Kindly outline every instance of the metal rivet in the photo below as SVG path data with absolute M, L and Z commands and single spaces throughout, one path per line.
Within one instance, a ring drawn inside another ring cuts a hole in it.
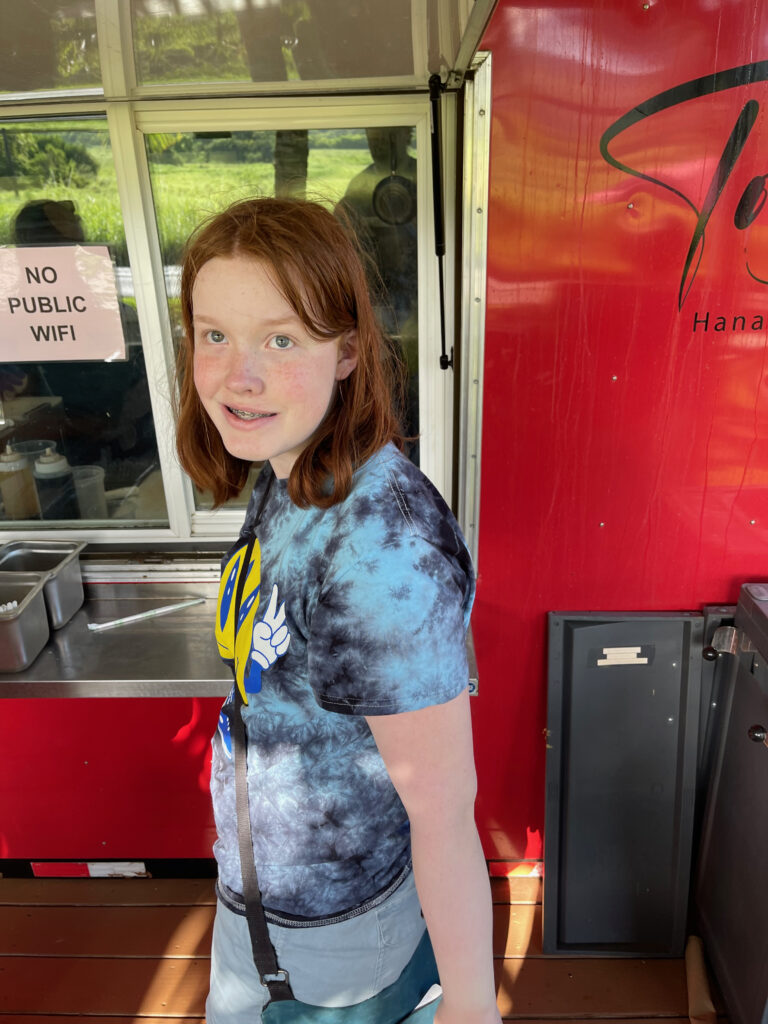
M 617 375 L 612 375 L 611 380 L 615 383 L 618 379 Z
M 646 2 L 641 6 L 643 6 L 643 10 L 649 10 L 651 5 L 650 3 Z
M 600 528 L 603 528 L 605 526 L 605 522 L 600 522 L 599 525 Z
M 479 297 L 475 297 L 474 301 L 476 302 L 474 303 L 479 303 L 481 302 L 481 298 Z
M 634 208 L 634 204 L 633 202 L 629 202 L 627 205 L 628 210 L 629 209 L 633 209 Z
M 749 522 L 749 524 L 753 526 L 756 525 L 756 521 L 755 519 L 751 519 Z
M 480 108 L 478 112 L 479 116 L 483 117 L 484 115 L 485 117 L 486 112 L 484 108 Z
M 479 207 L 475 210 L 478 214 L 482 214 L 483 210 L 481 207 Z

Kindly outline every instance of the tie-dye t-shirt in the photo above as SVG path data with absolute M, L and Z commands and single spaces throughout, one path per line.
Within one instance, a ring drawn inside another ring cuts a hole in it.
M 348 499 L 328 509 L 297 508 L 287 495 L 286 481 L 275 480 L 268 465 L 257 480 L 240 537 L 224 560 L 216 630 L 221 656 L 233 662 L 248 702 L 243 711 L 248 737 L 248 774 L 255 861 L 265 908 L 304 918 L 327 917 L 359 906 L 390 885 L 410 860 L 410 833 L 406 812 L 388 776 L 364 716 L 404 712 L 450 701 L 468 685 L 465 638 L 474 589 L 470 559 L 456 520 L 433 485 L 390 444 L 356 472 Z M 211 785 L 218 836 L 214 849 L 222 884 L 241 893 L 229 717 L 233 709 L 233 693 L 223 707 L 214 741 Z M 249 535 L 257 536 L 243 592 L 237 639 L 233 639 L 233 596 Z

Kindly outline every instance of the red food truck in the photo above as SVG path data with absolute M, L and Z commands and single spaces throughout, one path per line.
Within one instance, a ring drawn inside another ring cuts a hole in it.
M 698 922 L 731 1018 L 742 1024 L 768 1021 L 768 908 L 759 856 L 766 842 L 768 688 L 761 625 L 768 561 L 768 10 L 745 0 L 522 2 L 518 0 L 260 3 L 248 0 L 41 0 L 28 18 L 26 5 L 0 6 L 0 448 L 0 589 L 41 568 L 79 565 L 85 594 L 45 638 L 19 640 L 16 612 L 0 610 L 1 696 L 0 869 L 6 876 L 207 871 L 214 831 L 208 791 L 209 742 L 229 679 L 214 650 L 211 627 L 221 554 L 236 535 L 247 495 L 216 511 L 180 470 L 173 443 L 174 352 L 179 336 L 179 265 L 184 239 L 200 220 L 243 194 L 305 194 L 353 217 L 378 267 L 382 285 L 378 311 L 408 364 L 410 453 L 454 508 L 476 562 L 478 582 L 470 634 L 479 826 L 492 875 L 545 873 L 544 950 L 551 954 L 680 957 L 692 917 Z M 98 633 L 88 626 L 196 600 L 176 614 Z

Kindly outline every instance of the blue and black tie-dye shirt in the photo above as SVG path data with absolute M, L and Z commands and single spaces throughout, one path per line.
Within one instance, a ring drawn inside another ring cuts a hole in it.
M 410 836 L 406 812 L 391 783 L 364 716 L 400 713 L 450 701 L 468 685 L 465 636 L 475 587 L 470 559 L 458 525 L 444 501 L 425 476 L 390 444 L 370 459 L 356 474 L 347 500 L 329 509 L 298 509 L 287 496 L 286 481 L 275 480 L 267 466 L 256 483 L 240 538 L 224 561 L 216 633 L 222 657 L 236 664 L 236 676 L 248 702 L 243 711 L 248 737 L 248 772 L 255 861 L 265 907 L 305 919 L 330 916 L 361 905 L 382 890 L 409 864 Z M 228 722 L 233 700 L 232 694 L 223 708 L 213 746 L 211 787 L 218 835 L 214 850 L 222 883 L 234 892 L 242 892 L 236 823 L 233 768 Z M 240 572 L 247 571 L 237 638 L 233 637 L 233 595 Z M 242 567 L 247 539 L 254 531 L 257 539 L 248 567 Z M 256 530 L 252 526 L 269 487 Z

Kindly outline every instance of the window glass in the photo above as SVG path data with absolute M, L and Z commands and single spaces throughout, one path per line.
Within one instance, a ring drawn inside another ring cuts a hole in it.
M 414 75 L 411 0 L 356 0 L 272 0 L 266 3 L 245 3 L 235 0 L 132 0 L 133 28 L 137 79 L 140 84 L 192 83 L 234 81 L 269 82 L 403 76 Z
M 381 127 L 366 129 L 338 129 L 180 133 L 175 135 L 147 135 L 146 142 L 172 321 L 177 340 L 181 330 L 179 311 L 179 265 L 185 240 L 199 222 L 237 199 L 254 195 L 293 194 L 322 201 L 331 209 L 342 210 L 357 228 L 361 241 L 370 255 L 372 287 L 380 319 L 388 336 L 402 353 L 408 368 L 407 432 L 414 436 L 418 430 L 418 283 L 416 205 L 416 151 L 411 127 Z M 197 495 L 197 508 L 211 507 L 205 495 Z M 408 453 L 418 462 L 416 442 Z M 247 502 L 247 488 L 236 504 Z
M 69 3 L 58 0 L 36 0 L 32 3 L 15 0 L 0 0 L 0 93 L 82 89 L 101 86 L 94 6 L 96 0 L 78 0 Z
M 0 293 L 4 348 L 0 368 L 0 517 L 6 521 L 90 520 L 96 525 L 165 526 L 168 521 L 137 313 L 106 122 L 100 118 L 0 123 L 0 272 L 5 275 Z

